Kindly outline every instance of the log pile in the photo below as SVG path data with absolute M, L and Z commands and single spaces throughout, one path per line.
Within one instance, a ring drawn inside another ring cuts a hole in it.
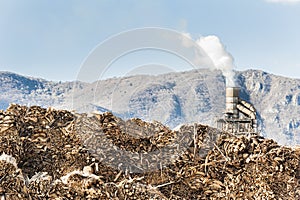
M 237 136 L 220 132 L 213 128 L 199 124 L 184 125 L 177 131 L 172 130 L 158 122 L 145 122 L 139 119 L 132 119 L 125 121 L 109 113 L 87 115 L 68 112 L 63 110 L 45 109 L 35 106 L 29 107 L 12 104 L 6 111 L 0 111 L 0 199 L 300 199 L 300 166 L 300 150 L 281 146 L 272 140 L 256 135 Z

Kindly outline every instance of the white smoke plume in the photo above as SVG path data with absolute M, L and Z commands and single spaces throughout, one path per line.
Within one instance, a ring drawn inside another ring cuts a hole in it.
M 235 80 L 234 78 L 235 74 L 233 70 L 235 66 L 234 65 L 234 60 L 232 56 L 226 50 L 225 46 L 223 45 L 218 37 L 213 35 L 212 35 L 204 37 L 200 37 L 196 42 L 206 53 L 210 58 L 213 62 L 215 68 L 221 70 L 223 74 L 226 78 L 226 86 L 233 87 L 235 86 Z

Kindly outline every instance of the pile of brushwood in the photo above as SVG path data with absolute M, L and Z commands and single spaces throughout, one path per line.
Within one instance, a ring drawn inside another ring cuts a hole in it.
M 182 125 L 178 130 L 172 130 L 158 122 L 149 123 L 136 118 L 125 121 L 109 113 L 97 114 L 81 114 L 73 113 L 63 110 L 46 109 L 35 106 L 29 107 L 12 104 L 6 111 L 0 111 L 0 199 L 7 199 L 300 199 L 300 165 L 300 151 L 296 148 L 290 148 L 278 145 L 275 141 L 253 134 L 237 136 L 221 132 L 213 128 L 199 124 Z

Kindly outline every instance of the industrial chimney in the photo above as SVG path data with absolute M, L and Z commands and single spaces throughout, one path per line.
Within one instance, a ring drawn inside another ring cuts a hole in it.
M 236 134 L 256 133 L 257 132 L 257 128 L 256 111 L 253 105 L 239 98 L 240 92 L 240 88 L 238 87 L 226 87 L 226 107 L 223 119 L 218 119 L 217 124 L 218 128 L 224 131 L 229 132 Z
M 239 117 L 239 112 L 237 108 L 237 107 L 239 100 L 239 94 L 240 88 L 238 87 L 227 87 L 226 90 L 226 108 L 225 117 L 231 119 L 238 119 Z

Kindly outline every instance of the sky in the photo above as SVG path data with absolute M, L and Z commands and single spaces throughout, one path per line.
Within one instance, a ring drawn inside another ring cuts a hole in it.
M 170 0 L 161 1 L 157 0 L 89 0 L 85 1 L 73 0 L 29 0 L 25 1 L 13 0 L 0 0 L 0 71 L 10 71 L 29 76 L 39 77 L 51 80 L 76 80 L 84 62 L 94 49 L 110 38 L 127 31 L 147 27 L 156 27 L 168 29 L 187 34 L 196 41 L 202 37 L 215 36 L 221 41 L 225 49 L 234 59 L 235 70 L 258 69 L 278 75 L 300 78 L 300 0 L 192 0 L 188 1 Z M 121 76 L 125 74 L 131 74 L 132 67 L 140 66 L 144 68 L 153 64 L 155 69 L 165 66 L 174 69 L 190 69 L 188 64 L 177 57 L 160 51 L 147 49 L 141 52 L 137 51 L 122 57 L 112 64 L 104 77 Z M 120 46 L 124 44 L 120 41 Z

